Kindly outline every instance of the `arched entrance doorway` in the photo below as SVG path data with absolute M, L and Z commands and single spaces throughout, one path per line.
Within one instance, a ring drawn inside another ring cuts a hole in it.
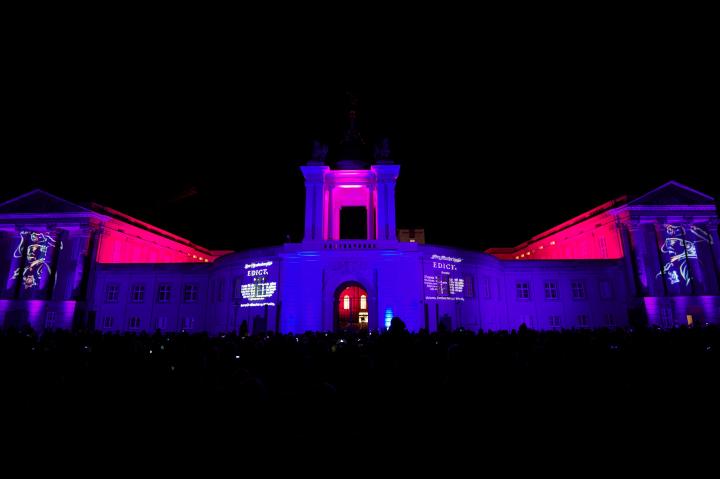
M 368 329 L 368 305 L 369 301 L 367 292 L 359 283 L 351 282 L 342 284 L 336 291 L 335 300 L 335 329 L 338 331 L 359 331 Z

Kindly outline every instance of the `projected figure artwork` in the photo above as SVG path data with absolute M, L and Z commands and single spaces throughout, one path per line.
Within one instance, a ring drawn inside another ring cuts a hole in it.
M 658 277 L 666 276 L 670 284 L 674 285 L 682 283 L 686 286 L 690 285 L 692 278 L 690 260 L 698 261 L 698 244 L 705 243 L 712 245 L 712 237 L 708 232 L 697 226 L 693 225 L 679 225 L 665 224 L 665 238 L 664 243 L 660 246 L 660 250 L 666 260 L 662 270 L 655 275 Z
M 45 272 L 49 275 L 53 274 L 50 267 L 46 261 L 48 258 L 48 248 L 56 248 L 56 239 L 48 233 L 41 233 L 30 231 L 20 231 L 20 242 L 13 254 L 14 258 L 22 258 L 24 250 L 25 264 L 23 266 L 16 268 L 11 279 L 17 279 L 21 277 L 25 289 L 37 288 Z M 62 249 L 62 242 L 59 247 Z

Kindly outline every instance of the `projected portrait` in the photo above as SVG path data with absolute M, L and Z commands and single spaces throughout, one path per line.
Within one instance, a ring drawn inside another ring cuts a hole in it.
M 52 272 L 47 260 L 49 259 L 49 248 L 56 248 L 56 238 L 47 233 L 42 233 L 31 231 L 21 231 L 19 244 L 13 254 L 14 258 L 24 258 L 25 262 L 23 266 L 16 268 L 11 279 L 21 279 L 25 289 L 37 288 L 41 280 L 45 274 L 51 275 Z
M 666 277 L 669 285 L 681 285 L 688 286 L 693 279 L 693 269 L 699 267 L 698 252 L 703 244 L 712 245 L 712 237 L 707 231 L 695 225 L 682 224 L 680 225 L 664 224 L 664 241 L 659 247 L 665 262 L 661 271 L 657 273 L 657 277 Z

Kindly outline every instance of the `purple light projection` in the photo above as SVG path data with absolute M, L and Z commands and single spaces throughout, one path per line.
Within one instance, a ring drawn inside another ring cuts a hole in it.
M 37 288 L 44 276 L 45 271 L 49 277 L 52 273 L 48 261 L 50 259 L 49 248 L 56 248 L 56 238 L 49 233 L 42 233 L 31 231 L 20 231 L 20 241 L 12 256 L 17 259 L 24 257 L 25 261 L 24 265 L 15 269 L 11 279 L 14 280 L 21 278 L 25 289 Z M 59 248 L 62 249 L 62 242 L 59 242 Z

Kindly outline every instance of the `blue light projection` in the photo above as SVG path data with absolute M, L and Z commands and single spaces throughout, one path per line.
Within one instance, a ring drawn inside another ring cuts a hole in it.
M 11 279 L 16 279 L 21 278 L 25 289 L 37 288 L 39 285 L 45 271 L 47 271 L 47 275 L 53 274 L 50 267 L 46 261 L 48 258 L 48 249 L 56 247 L 56 239 L 49 233 L 42 233 L 31 231 L 21 231 L 19 235 L 20 237 L 20 242 L 13 254 L 13 258 L 25 258 L 25 265 L 16 268 Z M 59 248 L 62 249 L 62 242 L 60 242 Z
M 712 236 L 706 231 L 696 225 L 684 224 L 677 225 L 665 224 L 665 238 L 660 248 L 665 264 L 655 277 L 666 277 L 670 285 L 681 285 L 689 286 L 691 281 L 695 279 L 692 273 L 693 266 L 690 262 L 698 262 L 698 245 L 702 243 L 713 244 Z
M 385 328 L 389 330 L 393 317 L 393 312 L 392 308 L 386 308 L 384 318 Z

